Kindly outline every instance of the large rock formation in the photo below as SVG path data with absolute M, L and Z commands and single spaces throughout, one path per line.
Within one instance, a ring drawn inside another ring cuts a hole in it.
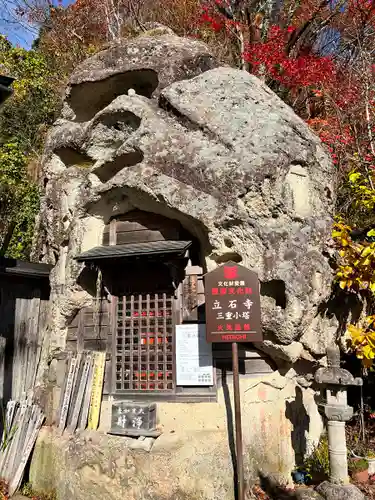
M 288 382 L 307 384 L 304 378 L 298 378 L 323 357 L 336 332 L 335 320 L 324 315 L 332 277 L 324 247 L 329 237 L 334 201 L 334 169 L 319 140 L 299 117 L 258 79 L 242 71 L 217 65 L 204 44 L 161 31 L 157 36 L 144 35 L 129 41 L 122 41 L 84 62 L 74 73 L 68 87 L 62 115 L 49 134 L 43 160 L 45 195 L 40 213 L 36 257 L 56 264 L 52 274 L 51 312 L 45 354 L 55 348 L 64 348 L 68 321 L 74 312 L 92 301 L 92 296 L 76 282 L 82 267 L 73 259 L 76 255 L 101 243 L 104 226 L 112 216 L 137 208 L 178 220 L 200 243 L 204 266 L 209 270 L 229 259 L 235 260 L 259 273 L 261 284 L 264 343 L 257 347 L 270 355 L 288 376 Z M 310 422 L 319 421 L 312 392 L 308 394 Z M 285 401 L 293 397 L 294 387 L 288 388 L 287 396 L 274 396 L 283 403 L 272 418 L 278 419 Z M 291 443 L 287 452 L 283 449 L 288 468 L 292 467 Z M 319 437 L 320 427 L 317 423 L 311 434 L 313 442 Z M 279 386 L 266 382 L 276 391 L 282 391 Z
M 80 267 L 71 260 L 80 252 L 100 243 L 102 227 L 112 215 L 134 208 L 159 213 L 178 220 L 200 240 L 208 270 L 231 256 L 258 272 L 262 283 L 262 316 L 266 341 L 263 347 L 276 358 L 294 362 L 299 358 L 312 359 L 323 355 L 335 332 L 336 325 L 321 313 L 330 292 L 331 271 L 323 250 L 330 232 L 333 203 L 334 170 L 319 141 L 303 122 L 269 89 L 255 77 L 239 70 L 223 67 L 210 70 L 215 64 L 204 45 L 168 34 L 157 37 L 143 36 L 129 42 L 123 42 L 87 60 L 73 75 L 67 93 L 64 113 L 50 133 L 44 155 L 45 194 L 40 217 L 39 239 L 44 242 L 39 257 L 57 264 L 52 280 L 56 310 L 53 320 L 63 342 L 65 323 L 60 316 L 69 317 L 70 309 L 88 298 L 75 284 Z

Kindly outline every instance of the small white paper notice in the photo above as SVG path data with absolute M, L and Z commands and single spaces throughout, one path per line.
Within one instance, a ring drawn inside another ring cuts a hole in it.
M 213 385 L 213 372 L 212 349 L 212 344 L 207 343 L 206 338 L 205 325 L 197 324 L 176 325 L 176 365 L 177 385 L 192 386 L 209 386 Z

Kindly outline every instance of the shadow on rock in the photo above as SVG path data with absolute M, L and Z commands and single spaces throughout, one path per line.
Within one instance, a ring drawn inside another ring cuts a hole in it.
M 270 499 L 277 500 L 286 500 L 290 499 L 301 500 L 323 500 L 323 497 L 318 493 L 312 489 L 306 488 L 301 489 L 297 490 L 290 490 L 278 484 L 276 480 L 272 477 L 267 475 L 260 471 L 258 471 L 260 481 L 260 485 L 264 492 L 268 495 Z

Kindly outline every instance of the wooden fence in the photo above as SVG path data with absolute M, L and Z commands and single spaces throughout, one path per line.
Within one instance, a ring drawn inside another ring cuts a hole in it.
M 42 336 L 47 320 L 47 309 L 49 294 L 49 284 L 48 279 L 50 267 L 42 264 L 32 264 L 6 259 L 0 259 L 0 397 L 3 402 L 3 407 L 9 400 L 20 401 L 25 400 L 32 390 L 34 385 L 41 355 L 42 341 Z

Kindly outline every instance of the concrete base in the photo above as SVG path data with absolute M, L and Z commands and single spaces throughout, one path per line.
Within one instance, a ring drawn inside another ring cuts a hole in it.
M 233 500 L 233 465 L 234 453 L 232 384 L 230 382 L 225 392 L 223 388 L 218 389 L 218 401 L 210 403 L 157 403 L 158 427 L 162 433 L 156 440 L 149 438 L 142 440 L 108 435 L 110 420 L 110 402 L 103 401 L 99 431 L 59 436 L 52 426 L 43 428 L 38 438 L 32 459 L 30 480 L 35 491 L 50 491 L 56 489 L 58 500 L 96 500 L 100 498 L 107 500 L 171 500 L 187 498 L 191 500 Z M 246 378 L 240 380 L 244 451 L 245 479 L 250 482 L 256 477 L 259 468 L 280 478 L 283 484 L 291 484 L 291 475 L 296 459 L 302 459 L 303 455 L 318 442 L 322 429 L 322 423 L 314 398 L 314 391 L 300 388 L 294 381 L 275 372 L 260 379 Z

